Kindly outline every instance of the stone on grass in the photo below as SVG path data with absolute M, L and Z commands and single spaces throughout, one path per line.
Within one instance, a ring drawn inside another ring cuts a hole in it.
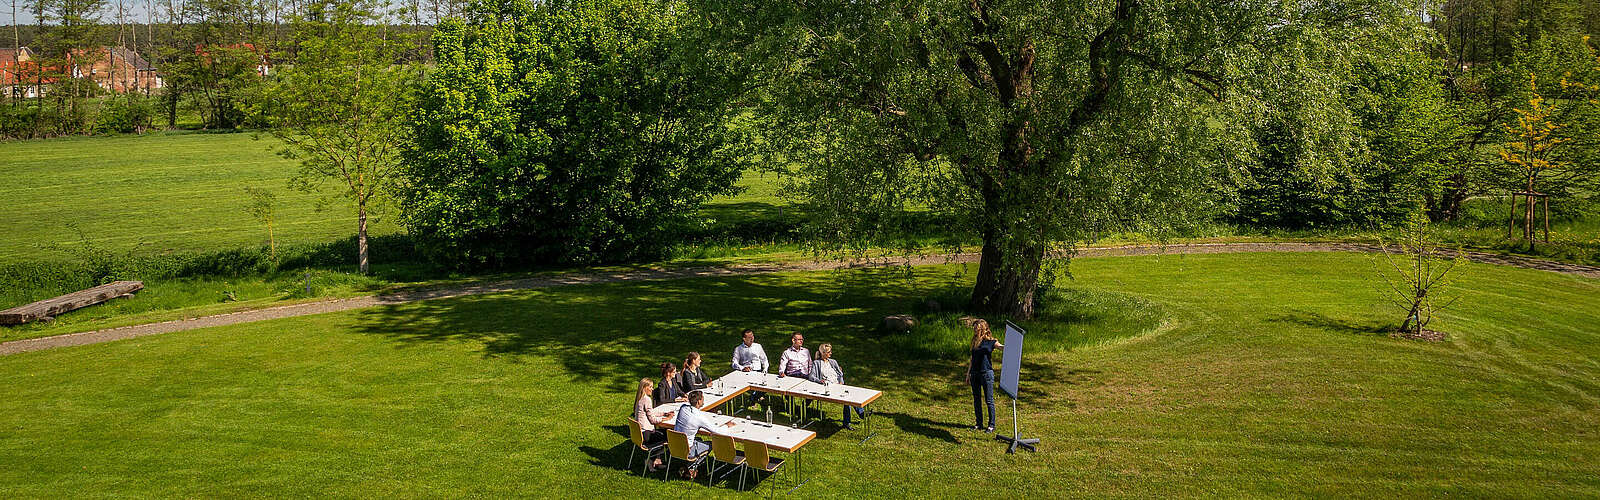
M 888 331 L 895 332 L 906 332 L 915 327 L 917 323 L 914 316 L 903 314 L 897 314 L 884 317 L 882 323 L 883 328 Z

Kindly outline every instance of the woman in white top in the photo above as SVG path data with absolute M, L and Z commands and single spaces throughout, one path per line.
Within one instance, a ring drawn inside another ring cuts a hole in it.
M 809 380 L 817 383 L 844 384 L 842 370 L 836 360 L 831 358 L 832 348 L 831 344 L 824 343 L 818 347 L 817 352 L 818 357 L 813 363 Z M 853 410 L 858 416 L 865 418 L 865 408 L 844 405 L 843 429 L 851 429 L 851 414 Z
M 659 430 L 659 426 L 666 423 L 664 419 L 659 418 L 651 411 L 654 407 L 651 395 L 654 385 L 651 379 L 643 377 L 639 382 L 634 409 L 634 418 L 640 425 L 645 445 L 651 445 L 665 441 L 666 436 L 664 432 Z M 660 458 L 655 458 L 648 470 L 653 471 L 662 465 Z

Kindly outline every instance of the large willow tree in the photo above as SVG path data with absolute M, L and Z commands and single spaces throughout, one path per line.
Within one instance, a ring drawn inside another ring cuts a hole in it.
M 1339 91 L 1353 72 L 1353 55 L 1418 43 L 1421 14 L 1416 6 L 1391 1 L 1147 0 L 957 0 L 754 2 L 707 0 L 706 10 L 720 13 L 718 30 L 751 46 L 748 54 L 769 68 L 755 77 L 763 84 L 761 117 L 796 175 L 798 192 L 819 212 L 827 251 L 846 251 L 880 239 L 905 210 L 927 208 L 959 223 L 957 229 L 983 242 L 971 309 L 1031 318 L 1042 269 L 1069 256 L 1074 244 L 1113 230 L 1159 231 L 1201 220 L 1225 204 L 1239 168 L 1259 155 L 1251 136 L 1261 123 L 1277 123 L 1308 172 L 1340 167 L 1360 142 Z

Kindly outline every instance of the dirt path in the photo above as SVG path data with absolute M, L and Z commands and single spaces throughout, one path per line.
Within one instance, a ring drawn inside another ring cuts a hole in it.
M 631 281 L 667 280 L 699 277 L 756 275 L 790 271 L 804 271 L 977 262 L 977 254 L 955 254 L 900 259 L 842 261 L 809 261 L 773 264 L 641 270 L 599 273 L 578 273 L 444 287 L 275 307 L 188 319 L 138 325 L 0 343 L 0 355 L 105 342 L 164 333 L 276 319 L 427 300 L 561 286 Z M 1219 243 L 1179 245 L 1137 245 L 1080 249 L 1076 257 L 1083 257 L 1262 252 L 1379 252 L 1377 245 L 1356 243 Z M 1466 257 L 1475 262 L 1541 270 L 1600 278 L 1600 267 L 1570 264 L 1526 257 L 1469 252 Z

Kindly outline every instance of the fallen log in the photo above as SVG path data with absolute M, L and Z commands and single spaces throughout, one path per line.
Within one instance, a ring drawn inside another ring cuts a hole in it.
M 46 320 L 67 312 L 104 302 L 113 298 L 125 297 L 145 288 L 141 281 L 118 281 L 103 285 L 32 303 L 0 311 L 0 325 L 15 325 L 37 320 Z

